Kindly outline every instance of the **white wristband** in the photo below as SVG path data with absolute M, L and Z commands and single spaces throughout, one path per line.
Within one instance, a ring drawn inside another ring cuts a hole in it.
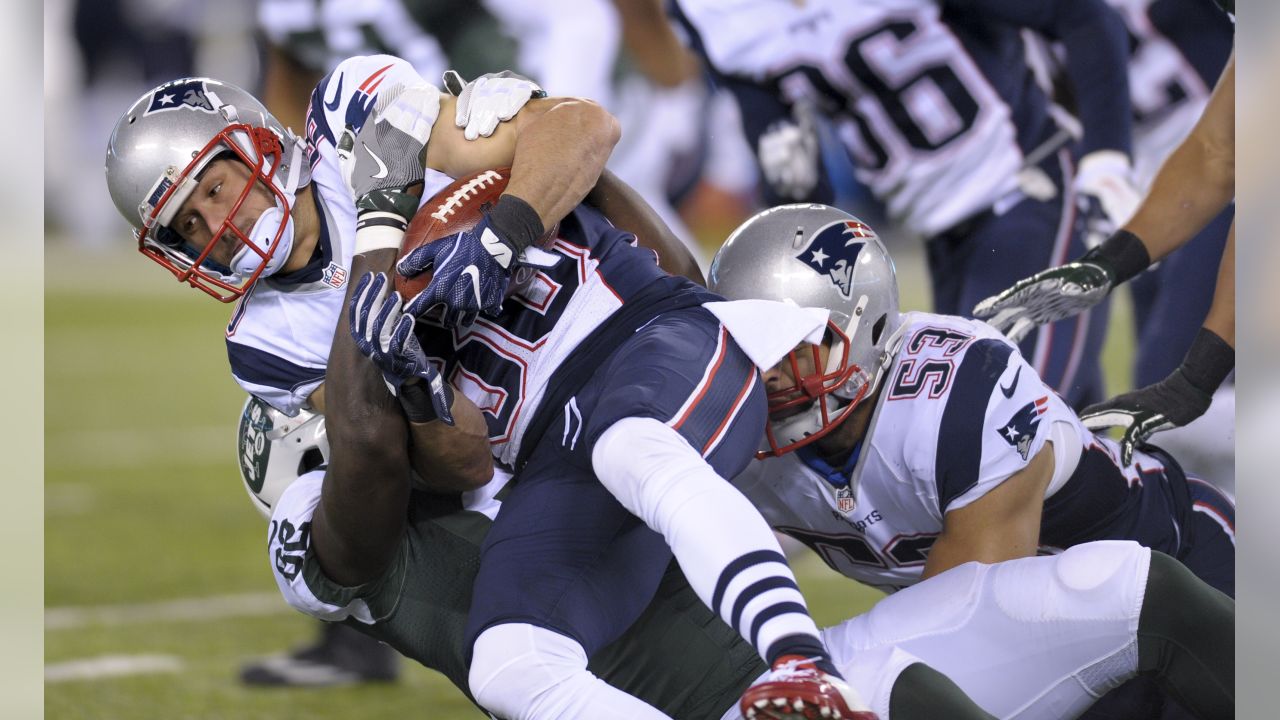
M 394 249 L 399 250 L 405 230 L 383 225 L 374 225 L 358 229 L 355 238 L 353 254 L 361 254 L 384 249 Z

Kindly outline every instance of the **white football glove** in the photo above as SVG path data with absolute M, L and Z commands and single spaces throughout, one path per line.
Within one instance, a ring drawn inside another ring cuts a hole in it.
M 1142 199 L 1132 179 L 1132 169 L 1128 157 L 1123 153 L 1112 150 L 1100 150 L 1088 154 L 1081 159 L 1074 185 L 1077 195 L 1077 204 L 1080 209 L 1084 223 L 1086 248 L 1096 247 L 1131 218 Z
M 492 135 L 499 123 L 510 120 L 530 99 L 546 97 L 546 92 L 534 82 L 510 71 L 486 74 L 468 83 L 464 83 L 457 71 L 449 70 L 444 73 L 444 84 L 447 91 L 457 96 L 455 127 L 464 128 L 464 139 L 471 140 Z
M 774 123 L 758 140 L 758 156 L 763 173 L 771 188 L 782 197 L 789 200 L 805 200 L 817 185 L 821 168 L 819 157 L 819 143 L 816 129 L 811 112 L 798 105 L 793 119 L 782 120 Z

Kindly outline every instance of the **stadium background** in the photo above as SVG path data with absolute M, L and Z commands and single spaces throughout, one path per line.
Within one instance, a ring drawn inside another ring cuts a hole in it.
M 17 364 L 10 377 L 45 410 L 12 425 L 14 439 L 35 426 L 35 448 L 43 425 L 44 529 L 12 523 L 6 545 L 28 562 L 43 546 L 43 633 L 31 641 L 32 624 L 13 636 L 18 652 L 43 658 L 44 714 L 51 718 L 229 718 L 386 716 L 479 717 L 469 704 L 435 674 L 409 665 L 400 684 L 352 689 L 266 691 L 245 689 L 235 679 L 240 661 L 310 640 L 312 623 L 283 605 L 272 584 L 263 553 L 265 527 L 240 490 L 234 457 L 234 422 L 244 396 L 229 378 L 220 333 L 229 309 L 175 283 L 167 274 L 138 257 L 122 221 L 112 215 L 99 240 L 79 236 L 53 220 L 49 208 L 69 198 L 92 205 L 86 190 L 65 191 L 56 181 L 100 181 L 103 136 L 72 152 L 48 145 L 66 140 L 68 117 L 46 117 L 43 367 Z M 1274 564 L 1265 550 L 1265 521 L 1247 530 L 1251 509 L 1276 508 L 1274 487 L 1251 487 L 1242 479 L 1242 623 L 1258 621 L 1241 639 L 1241 651 L 1275 642 L 1276 622 L 1248 616 L 1248 595 L 1262 589 L 1276 595 Z M 1263 300 L 1243 308 L 1243 353 L 1276 349 L 1274 272 L 1273 251 L 1243 241 L 1240 295 Z M 796 566 L 819 622 L 833 622 L 866 608 L 876 596 L 834 576 L 808 553 Z M 59 102 L 77 95 L 66 83 L 68 41 L 59 15 L 69 0 L 45 3 L 45 96 Z M 1264 447 L 1275 424 L 1257 411 L 1277 390 L 1269 383 L 1241 396 L 1241 478 L 1250 476 L 1248 441 Z M 1242 234 L 1269 238 L 1266 221 L 1253 219 L 1246 203 L 1272 182 L 1275 164 L 1241 159 Z M 905 308 L 926 308 L 921 258 L 916 243 L 890 242 L 900 270 Z M 1110 389 L 1127 387 L 1128 309 L 1122 302 L 1113 316 L 1106 361 Z M 18 658 L 9 677 L 32 679 L 18 684 L 10 717 L 34 717 L 41 703 L 22 703 L 41 682 Z M 220 3 L 219 42 L 244 44 L 247 26 L 226 20 L 248 2 Z M 15 283 L 4 291 L 14 307 L 40 308 L 38 289 Z M 1262 133 L 1262 120 L 1249 120 L 1245 103 L 1268 101 L 1242 92 L 1242 134 Z M 19 246 L 20 267 L 40 267 L 40 251 Z M 1269 79 L 1242 61 L 1241 85 Z M 7 210 L 27 209 L 12 199 L 33 189 L 25 184 L 9 193 Z M 14 478 L 41 477 L 41 467 L 12 469 Z M 1258 54 L 1259 67 L 1276 67 L 1275 50 Z M 122 106 L 94 119 L 109 128 Z M 38 216 L 26 222 L 32 238 L 40 236 Z M 1250 381 L 1248 358 L 1242 358 L 1241 378 Z M 141 84 L 124 95 L 124 104 L 145 89 Z M 16 33 L 14 46 L 34 38 Z M 1243 662 L 1241 680 L 1246 683 L 1251 669 Z

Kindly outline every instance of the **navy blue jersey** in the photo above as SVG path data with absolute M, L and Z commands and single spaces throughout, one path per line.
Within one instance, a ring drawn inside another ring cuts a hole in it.
M 425 351 L 444 365 L 446 378 L 480 408 L 487 420 L 495 458 L 511 467 L 519 456 L 525 433 L 532 423 L 550 384 L 571 356 L 589 368 L 593 359 L 573 354 L 582 346 L 589 350 L 599 344 L 597 361 L 602 361 L 616 345 L 591 342 L 624 314 L 630 317 L 678 296 L 684 306 L 697 305 L 717 297 L 683 279 L 670 276 L 657 266 L 654 252 L 637 246 L 633 234 L 613 227 L 596 209 L 581 205 L 561 222 L 556 240 L 546 249 L 552 267 L 519 270 L 513 282 L 514 290 L 497 318 L 482 317 L 471 326 L 450 331 L 428 328 L 421 334 Z

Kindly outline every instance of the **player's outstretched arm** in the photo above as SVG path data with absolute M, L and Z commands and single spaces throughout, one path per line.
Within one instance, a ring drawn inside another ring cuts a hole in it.
M 1224 71 L 1201 118 L 1189 136 L 1164 163 L 1134 215 L 1119 231 L 1072 263 L 1042 271 L 977 304 L 974 314 L 1016 340 L 1038 325 L 1070 317 L 1098 303 L 1115 286 L 1131 278 L 1188 241 L 1229 204 L 1234 196 L 1234 54 Z M 1223 305 L 1218 305 L 1216 323 L 1221 327 Z
M 1201 117 L 1189 135 L 1167 158 L 1154 178 L 1148 194 L 1124 229 L 1141 239 L 1151 262 L 1157 261 L 1187 242 L 1232 201 L 1235 194 L 1234 161 L 1234 137 L 1235 109 L 1234 74 L 1235 60 L 1233 52 Z
M 1080 417 L 1087 427 L 1096 431 L 1111 427 L 1124 427 L 1121 443 L 1122 461 L 1127 464 L 1136 448 L 1156 432 L 1186 425 L 1203 415 L 1211 405 L 1214 393 L 1234 368 L 1234 249 L 1235 227 L 1233 222 L 1224 251 L 1212 305 L 1205 322 L 1180 365 L 1166 378 L 1152 385 L 1126 393 L 1102 403 L 1084 409 Z

